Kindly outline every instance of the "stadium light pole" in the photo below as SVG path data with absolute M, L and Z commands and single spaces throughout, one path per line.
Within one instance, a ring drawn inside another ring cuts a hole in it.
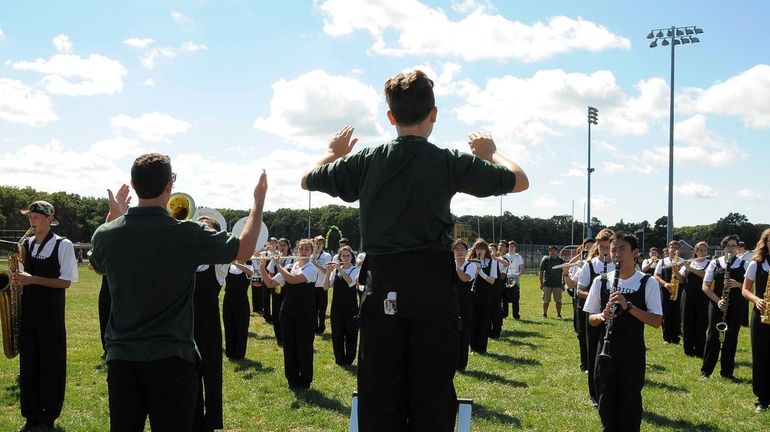
M 650 48 L 654 48 L 659 46 L 658 41 L 661 41 L 660 46 L 666 47 L 670 45 L 671 52 L 670 81 L 670 114 L 669 137 L 669 171 L 668 194 L 667 237 L 667 245 L 673 238 L 673 171 L 674 149 L 674 85 L 675 63 L 675 46 L 680 44 L 699 43 L 700 41 L 697 35 L 702 34 L 703 30 L 696 26 L 677 27 L 673 26 L 667 29 L 654 29 L 649 32 L 646 39 L 651 39 Z
M 588 106 L 588 154 L 587 177 L 587 214 L 586 218 L 587 230 L 587 237 L 592 237 L 591 218 L 591 174 L 595 171 L 591 166 L 591 125 L 598 125 L 598 111 L 595 107 Z

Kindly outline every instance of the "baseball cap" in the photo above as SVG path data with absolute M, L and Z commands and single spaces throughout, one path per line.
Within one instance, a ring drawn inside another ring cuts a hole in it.
M 30 213 L 36 213 L 40 214 L 44 216 L 53 216 L 55 212 L 54 206 L 46 201 L 40 200 L 34 202 L 29 205 L 27 210 L 21 210 L 21 214 L 26 215 Z M 58 225 L 58 221 L 54 220 L 49 224 L 52 226 Z

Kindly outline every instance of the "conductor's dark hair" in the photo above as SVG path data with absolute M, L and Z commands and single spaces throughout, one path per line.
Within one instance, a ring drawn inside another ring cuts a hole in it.
M 170 159 L 168 156 L 157 153 L 149 153 L 139 156 L 134 162 L 131 169 L 131 182 L 139 198 L 144 199 L 150 199 L 158 197 L 162 194 L 172 175 Z
M 410 126 L 422 122 L 430 113 L 435 106 L 435 99 L 433 91 L 433 81 L 423 72 L 419 70 L 414 70 L 397 74 L 387 79 L 384 84 L 384 92 L 388 106 L 398 126 Z
M 630 246 L 632 250 L 638 249 L 638 240 L 635 235 L 631 233 L 623 232 L 618 232 L 613 234 L 610 240 L 611 243 L 615 241 L 619 240 L 627 242 Z

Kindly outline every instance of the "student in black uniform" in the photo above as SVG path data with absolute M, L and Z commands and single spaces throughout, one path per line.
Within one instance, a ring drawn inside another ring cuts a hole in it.
M 702 289 L 711 301 L 709 307 L 709 325 L 701 372 L 701 377 L 708 378 L 712 373 L 719 358 L 721 364 L 720 371 L 721 377 L 734 380 L 735 356 L 742 316 L 739 310 L 742 305 L 738 300 L 743 298 L 741 291 L 745 275 L 744 261 L 737 257 L 738 235 L 728 235 L 722 239 L 720 244 L 725 255 L 711 261 L 704 276 Z M 717 323 L 724 321 L 728 327 L 723 336 L 716 328 Z M 722 299 L 724 289 L 728 289 L 727 302 Z M 725 277 L 725 272 L 729 267 L 729 281 Z M 729 262 L 725 262 L 728 254 L 731 258 Z M 713 281 L 713 290 L 711 287 Z
M 326 264 L 330 262 L 332 257 L 329 253 L 324 251 L 325 242 L 325 238 L 319 235 L 313 239 L 314 251 L 311 257 L 311 261 L 317 269 L 318 280 L 313 283 L 315 283 L 317 323 L 315 332 L 320 335 L 324 333 L 326 328 L 326 313 L 328 306 L 328 292 L 322 288 L 326 269 Z
M 332 261 L 327 264 L 323 285 L 326 290 L 333 288 L 330 318 L 332 337 L 332 343 L 335 359 L 335 363 L 341 366 L 351 366 L 356 356 L 358 337 L 358 329 L 355 317 L 358 311 L 358 290 L 356 281 L 359 269 L 352 263 L 354 258 L 352 249 L 348 246 L 342 246 L 337 253 L 339 262 Z
M 274 266 L 278 271 L 275 278 L 265 271 L 264 281 L 268 287 L 282 286 L 284 297 L 279 316 L 283 338 L 283 349 L 285 374 L 290 388 L 294 390 L 309 390 L 313 377 L 313 343 L 317 321 L 315 295 L 315 281 L 318 275 L 317 269 L 310 261 L 310 257 L 313 252 L 313 242 L 309 239 L 303 239 L 296 242 L 297 254 L 300 258 L 288 268 L 278 265 Z M 263 260 L 261 267 L 266 268 Z
M 201 357 L 201 369 L 202 385 L 199 390 L 198 417 L 196 430 L 205 431 L 212 431 L 216 429 L 223 429 L 222 367 L 222 347 L 223 341 L 219 302 L 219 294 L 228 274 L 229 264 L 214 264 L 210 265 L 201 265 L 196 269 L 195 278 L 195 289 L 193 297 L 194 317 L 193 321 L 195 342 Z M 198 220 L 217 232 L 222 230 L 219 224 L 214 218 L 207 216 L 200 216 Z
M 762 233 L 758 242 L 754 249 L 755 253 L 748 266 L 742 287 L 742 295 L 754 304 L 751 326 L 752 364 L 752 387 L 757 400 L 755 404 L 755 409 L 758 413 L 767 410 L 770 403 L 770 326 L 770 322 L 762 322 L 761 315 L 767 312 L 768 304 L 767 300 L 768 276 L 770 272 L 770 229 L 766 229 Z M 756 293 L 754 293 L 753 286 L 756 281 Z
M 264 288 L 271 292 L 272 304 L 272 323 L 277 344 L 282 347 L 283 340 L 279 316 L 284 297 L 282 286 L 279 284 L 272 287 L 266 285 Z M 277 266 L 279 265 L 285 268 L 290 268 L 296 259 L 293 258 L 280 258 L 279 261 L 271 260 L 267 265 L 267 270 L 273 278 L 278 274 Z M 281 237 L 278 241 L 278 246 L 277 255 L 283 257 L 288 257 L 291 252 L 291 248 L 289 240 Z M 264 284 L 264 276 L 263 281 Z
M 360 200 L 362 248 L 367 253 L 362 272 L 366 286 L 360 310 L 361 339 L 358 365 L 359 431 L 429 430 L 439 432 L 453 430 L 457 407 L 453 378 L 457 366 L 458 308 L 455 285 L 457 276 L 451 254 L 453 224 L 449 206 L 452 195 L 461 192 L 483 196 L 523 191 L 528 188 L 528 180 L 521 168 L 498 153 L 493 140 L 487 134 L 470 134 L 469 147 L 475 156 L 439 148 L 427 141 L 437 117 L 432 81 L 422 72 L 417 70 L 394 75 L 385 82 L 385 95 L 389 106 L 388 119 L 396 128 L 398 138 L 387 144 L 368 148 L 347 157 L 357 140 L 351 140 L 353 127 L 345 127 L 332 138 L 328 151 L 302 180 L 303 188 L 325 192 L 349 202 Z
M 508 254 L 504 257 L 510 264 L 507 270 L 507 279 L 503 297 L 503 318 L 508 318 L 508 306 L 510 303 L 511 315 L 516 320 L 520 320 L 520 276 L 523 272 L 524 268 L 524 263 L 522 257 L 516 252 L 517 246 L 516 242 L 512 240 L 508 242 Z
M 644 259 L 642 263 L 642 267 L 641 271 L 646 274 L 653 275 L 656 267 L 659 260 L 659 254 L 657 248 L 651 247 L 649 250 L 649 258 Z
M 680 273 L 680 267 L 684 260 L 678 256 L 680 245 L 678 240 L 671 240 L 668 245 L 668 256 L 658 262 L 653 276 L 658 280 L 661 288 L 661 299 L 663 310 L 663 328 L 662 335 L 665 343 L 679 344 L 681 332 L 681 295 L 677 295 L 676 299 L 672 299 L 672 296 L 675 283 L 679 284 L 679 293 L 681 294 L 685 280 Z M 675 278 L 679 282 L 674 282 Z M 677 259 L 673 260 L 676 255 Z
M 269 289 L 263 284 L 261 291 L 262 295 L 262 299 L 261 303 L 262 309 L 262 314 L 264 319 L 267 324 L 273 323 L 273 311 L 271 299 L 274 297 L 274 290 Z M 279 241 L 275 237 L 271 237 L 266 245 L 266 249 L 262 254 L 266 257 L 278 253 Z
M 467 261 L 468 247 L 467 243 L 461 239 L 456 239 L 453 244 L 453 250 L 458 278 L 457 286 L 459 309 L 460 325 L 458 371 L 464 371 L 467 367 L 471 335 L 471 329 L 474 306 L 474 293 L 472 289 L 473 279 L 475 278 L 477 269 L 476 264 Z
M 503 295 L 505 290 L 507 278 L 507 269 L 511 263 L 504 257 L 508 252 L 508 243 L 504 240 L 500 240 L 495 250 L 491 252 L 491 257 L 497 262 L 498 270 L 493 289 L 491 305 L 492 309 L 491 314 L 491 324 L 490 337 L 498 340 L 502 333 L 503 313 L 502 304 L 503 306 Z
M 706 259 L 708 252 L 708 244 L 702 241 L 696 244 L 694 248 L 695 254 L 694 258 L 687 261 L 680 271 L 686 280 L 681 292 L 682 298 L 682 334 L 683 348 L 686 355 L 703 358 L 706 334 L 708 326 L 708 309 L 709 301 L 702 289 L 703 279 L 710 260 Z
M 476 275 L 472 287 L 474 294 L 473 308 L 471 326 L 470 347 L 472 351 L 479 353 L 486 353 L 491 324 L 493 308 L 491 304 L 497 278 L 498 264 L 496 260 L 490 258 L 490 251 L 487 242 L 482 239 L 477 239 L 470 252 L 469 259 L 478 261 Z
M 571 260 L 575 264 L 571 266 L 562 268 L 565 274 L 564 278 L 565 286 L 570 294 L 573 298 L 573 327 L 578 341 L 580 354 L 580 360 L 579 367 L 582 372 L 588 372 L 588 359 L 586 337 L 587 316 L 583 310 L 585 298 L 588 294 L 583 293 L 583 298 L 578 296 L 577 284 L 581 270 L 585 263 L 593 259 L 590 255 L 594 247 L 595 239 L 591 237 L 586 237 L 575 252 L 575 257 Z
M 55 208 L 47 201 L 36 201 L 20 212 L 27 216 L 30 225 L 33 229 L 32 236 L 23 239 L 24 263 L 17 273 L 11 275 L 12 279 L 23 286 L 21 297 L 19 385 L 21 414 L 27 420 L 21 431 L 30 430 L 52 431 L 55 420 L 59 417 L 64 402 L 66 370 L 65 289 L 78 280 L 78 268 L 73 245 L 69 240 L 53 233 L 50 228 L 59 224 L 54 218 Z
M 611 254 L 613 262 L 619 263 L 618 267 L 608 275 L 611 282 L 607 284 L 598 279 L 593 282 L 593 286 L 589 292 L 584 310 L 589 314 L 589 325 L 598 329 L 603 337 L 607 334 L 606 327 L 611 319 L 611 332 L 608 336 L 609 345 L 605 347 L 611 357 L 597 356 L 596 381 L 600 416 L 604 431 L 640 431 L 642 411 L 641 393 L 645 380 L 646 358 L 644 336 L 644 326 L 660 327 L 662 320 L 660 293 L 657 281 L 635 269 L 635 256 L 638 252 L 637 239 L 630 233 L 617 233 L 611 237 Z M 610 292 L 615 280 L 618 284 L 616 292 Z
M 229 360 L 239 360 L 245 358 L 248 338 L 248 331 L 250 316 L 250 312 L 248 296 L 248 290 L 253 269 L 249 261 L 245 262 L 234 261 L 229 267 L 225 283 L 225 292 L 222 307 L 222 313 L 225 341 L 225 354 Z

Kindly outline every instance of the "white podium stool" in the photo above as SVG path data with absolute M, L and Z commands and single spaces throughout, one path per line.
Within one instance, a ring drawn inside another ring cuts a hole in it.
M 458 399 L 457 432 L 470 432 L 471 429 L 472 399 Z M 351 409 L 349 432 L 358 432 L 358 397 L 357 392 L 353 392 L 352 396 Z

